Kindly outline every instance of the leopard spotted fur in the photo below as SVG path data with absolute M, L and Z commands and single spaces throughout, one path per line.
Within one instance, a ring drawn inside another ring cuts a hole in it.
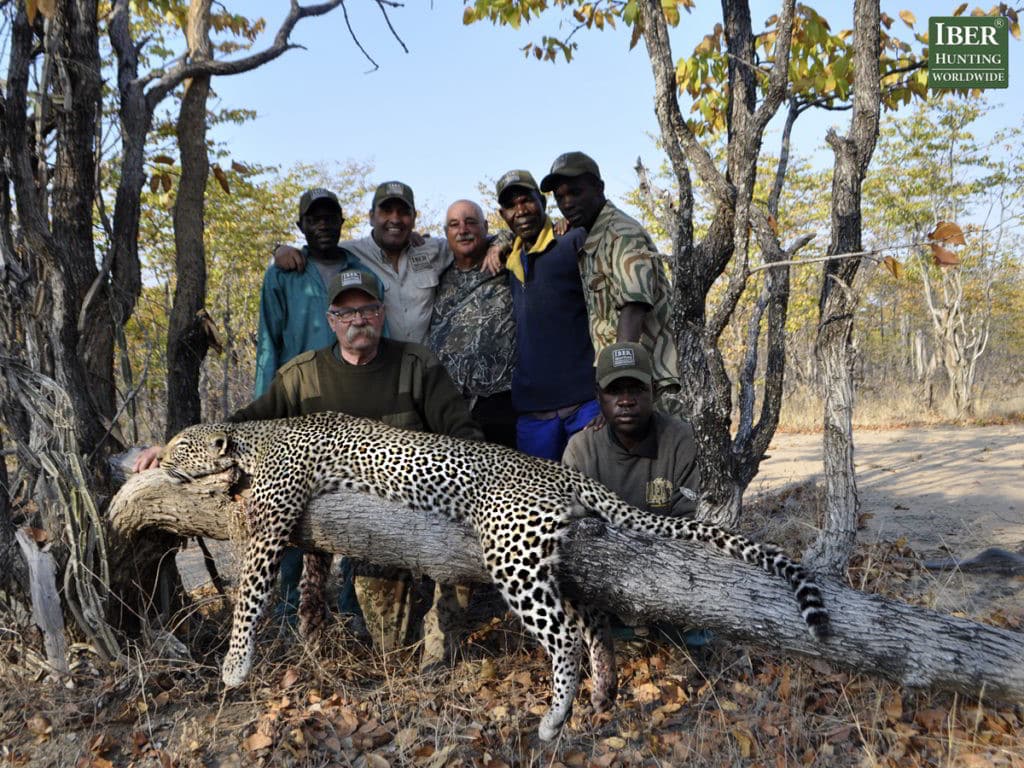
M 390 427 L 376 421 L 329 412 L 281 420 L 191 426 L 171 440 L 161 455 L 161 467 L 180 482 L 236 467 L 252 476 L 251 534 L 244 560 L 228 650 L 221 674 L 227 687 L 241 685 L 251 668 L 255 641 L 255 624 L 270 592 L 281 552 L 311 497 L 340 488 L 371 493 L 412 508 L 433 511 L 454 520 L 469 521 L 479 538 L 487 569 L 513 611 L 552 659 L 553 700 L 539 727 L 541 739 L 553 739 L 569 715 L 578 684 L 582 645 L 586 644 L 595 678 L 592 699 L 597 708 L 610 704 L 615 694 L 614 656 L 602 632 L 597 613 L 564 599 L 554 574 L 561 536 L 580 513 L 594 515 L 617 527 L 671 538 L 705 542 L 784 578 L 793 589 L 804 621 L 815 638 L 827 636 L 829 620 L 820 591 L 803 567 L 775 548 L 700 522 L 655 515 L 633 508 L 602 486 L 577 471 L 500 446 Z

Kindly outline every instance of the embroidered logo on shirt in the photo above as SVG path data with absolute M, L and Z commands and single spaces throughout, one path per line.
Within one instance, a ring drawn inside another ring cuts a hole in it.
M 612 350 L 612 360 L 611 362 L 613 367 L 634 367 L 637 365 L 635 351 L 630 348 L 622 348 Z
M 429 269 L 431 260 L 430 253 L 411 253 L 409 256 L 409 262 L 412 269 L 419 271 Z
M 667 507 L 669 503 L 672 493 L 672 483 L 666 478 L 660 476 L 649 481 L 646 486 L 646 503 L 650 508 Z

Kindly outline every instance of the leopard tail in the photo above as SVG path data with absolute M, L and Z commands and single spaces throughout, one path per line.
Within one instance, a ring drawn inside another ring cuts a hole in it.
M 783 578 L 793 591 L 802 617 L 812 636 L 820 641 L 830 635 L 830 620 L 820 589 L 814 581 L 814 577 L 802 564 L 795 562 L 775 545 L 757 542 L 713 525 L 689 519 L 654 514 L 632 507 L 600 484 L 580 474 L 575 479 L 577 501 L 586 509 L 608 523 L 618 528 L 674 539 L 707 543 L 727 553 L 737 559 L 757 566 L 769 573 Z

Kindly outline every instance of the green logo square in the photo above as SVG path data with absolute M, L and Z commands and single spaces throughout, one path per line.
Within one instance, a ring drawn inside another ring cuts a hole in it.
M 1008 56 L 1008 21 L 1002 17 L 929 17 L 928 87 L 934 89 L 966 89 L 1007 88 L 1009 71 Z

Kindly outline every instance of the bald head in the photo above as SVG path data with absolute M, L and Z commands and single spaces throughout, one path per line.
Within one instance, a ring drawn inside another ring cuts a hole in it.
M 465 268 L 479 263 L 487 251 L 487 222 L 482 209 L 477 203 L 467 200 L 458 200 L 449 207 L 446 217 L 445 230 L 448 244 L 458 267 Z

